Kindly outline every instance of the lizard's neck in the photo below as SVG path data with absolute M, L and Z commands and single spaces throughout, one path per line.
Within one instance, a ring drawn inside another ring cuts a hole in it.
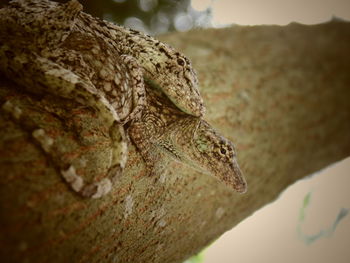
M 177 121 L 171 124 L 169 127 L 159 139 L 156 144 L 162 150 L 171 156 L 177 161 L 188 165 L 194 168 L 199 171 L 206 172 L 197 160 L 200 159 L 200 152 L 197 151 L 194 144 L 194 137 L 196 132 L 198 128 L 201 124 L 202 120 L 199 118 L 188 116 Z

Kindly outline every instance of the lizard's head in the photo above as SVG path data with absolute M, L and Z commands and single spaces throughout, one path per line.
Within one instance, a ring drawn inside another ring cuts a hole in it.
M 247 184 L 237 163 L 235 147 L 231 142 L 217 133 L 209 124 L 204 121 L 200 121 L 193 138 L 192 142 L 192 146 L 197 153 L 194 158 L 202 168 L 219 179 L 238 192 L 243 193 L 247 191 Z
M 188 118 L 183 122 L 176 122 L 177 127 L 170 130 L 165 138 L 167 138 L 158 145 L 175 159 L 180 162 L 185 163 L 200 171 L 214 176 L 221 181 L 238 192 L 243 194 L 247 189 L 247 184 L 237 163 L 235 147 L 231 142 L 217 133 L 208 123 L 201 119 L 191 117 L 193 118 Z
M 152 47 L 143 49 L 145 50 L 140 52 L 140 58 L 142 59 L 142 63 L 145 70 L 145 77 L 146 81 L 151 82 L 152 86 L 155 86 L 162 90 L 166 95 L 179 109 L 188 114 L 198 117 L 203 116 L 205 112 L 205 109 L 202 98 L 199 92 L 197 76 L 188 58 L 167 45 L 155 40 Z
M 195 164 L 196 167 L 207 172 L 216 177 L 230 187 L 240 193 L 246 192 L 247 188 L 247 184 L 237 163 L 235 147 L 231 142 L 217 133 L 207 122 L 200 120 L 194 134 L 192 141 L 186 146 L 187 150 L 188 156 Z

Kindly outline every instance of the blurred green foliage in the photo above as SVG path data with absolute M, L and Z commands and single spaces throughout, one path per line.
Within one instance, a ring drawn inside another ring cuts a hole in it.
M 303 228 L 304 222 L 305 224 L 306 215 L 306 211 L 311 203 L 311 198 L 312 194 L 310 191 L 304 198 L 302 206 L 299 213 L 299 218 L 297 228 L 297 232 L 300 239 L 307 245 L 309 245 L 318 240 L 321 238 L 331 237 L 332 236 L 341 220 L 346 217 L 349 213 L 349 209 L 343 208 L 340 209 L 334 221 L 329 227 L 324 229 L 320 229 L 317 233 L 313 234 L 305 234 Z
M 201 253 L 200 253 L 197 255 L 193 256 L 182 263 L 202 263 L 204 260 L 204 256 L 202 251 Z
M 186 31 L 196 27 L 205 27 L 210 26 L 211 11 L 210 8 L 203 11 L 197 11 L 191 7 L 191 0 L 104 0 L 100 1 L 82 0 L 78 0 L 84 7 L 84 11 L 93 15 L 104 19 L 110 21 L 154 35 L 172 31 Z M 0 0 L 0 7 L 9 2 L 8 0 Z M 56 0 L 59 2 L 67 2 L 67 0 Z

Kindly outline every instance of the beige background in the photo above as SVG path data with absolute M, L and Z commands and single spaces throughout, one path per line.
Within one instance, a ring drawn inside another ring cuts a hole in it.
M 350 213 L 341 220 L 333 233 L 329 236 L 323 237 L 310 244 L 306 244 L 299 236 L 297 229 L 300 210 L 303 205 L 303 201 L 306 195 L 311 192 L 311 200 L 305 214 L 305 221 L 302 227 L 304 234 L 311 235 L 319 233 L 319 231 L 329 229 L 334 222 L 341 208 L 350 209 L 350 157 L 340 162 L 291 186 L 273 203 L 263 208 L 244 221 L 232 230 L 227 232 L 204 252 L 204 263 L 268 263 L 281 262 L 285 263 L 306 262 L 311 263 L 315 262 L 322 263 L 350 263 Z
M 315 24 L 330 20 L 334 16 L 349 20 L 350 20 L 350 0 L 192 0 L 192 6 L 198 10 L 203 10 L 208 7 L 212 8 L 213 19 L 214 25 L 220 25 L 236 23 L 242 25 L 267 24 L 276 24 L 285 25 L 293 21 L 306 24 Z

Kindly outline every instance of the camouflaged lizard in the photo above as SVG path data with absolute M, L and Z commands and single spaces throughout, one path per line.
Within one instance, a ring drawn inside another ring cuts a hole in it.
M 141 117 L 131 122 L 128 132 L 131 138 L 135 143 L 148 166 L 159 165 L 160 152 L 166 153 L 166 155 L 177 161 L 188 165 L 201 172 L 212 175 L 224 183 L 229 187 L 240 193 L 246 192 L 247 188 L 247 184 L 237 163 L 235 147 L 231 142 L 221 135 L 208 123 L 201 118 L 195 117 L 185 113 L 179 110 L 164 93 L 147 85 L 146 84 L 147 102 L 148 107 L 142 112 Z
M 46 0 L 16 0 L 10 2 L 9 6 L 0 10 L 0 70 L 28 91 L 41 94 L 47 93 L 74 100 L 98 110 L 102 114 L 113 130 L 114 123 L 122 125 L 128 124 L 130 136 L 140 151 L 148 167 L 152 170 L 157 160 L 150 158 L 150 145 L 157 145 L 178 160 L 204 169 L 230 185 L 239 192 L 245 192 L 246 185 L 236 162 L 233 145 L 228 141 L 220 136 L 201 118 L 205 111 L 202 99 L 199 93 L 197 77 L 188 59 L 172 48 L 147 35 L 92 17 L 82 12 L 82 6 L 75 0 L 60 4 Z M 165 121 L 159 126 L 147 120 L 146 115 L 169 120 L 181 115 L 187 116 L 176 121 Z M 146 86 L 165 94 L 169 101 L 159 104 L 161 96 L 153 96 L 151 91 L 146 92 Z M 71 178 L 76 176 L 73 168 L 62 173 L 68 183 L 72 184 Z M 172 115 L 162 113 L 171 103 L 173 106 Z M 186 147 L 186 142 L 195 142 L 196 151 L 193 147 Z M 127 151 L 124 151 L 119 158 L 125 163 Z M 76 191 L 83 192 L 87 188 L 80 184 Z M 185 141 L 178 140 L 176 134 L 184 134 Z M 153 102 L 157 102 L 156 110 L 151 110 L 150 106 Z M 87 196 L 101 197 L 89 190 Z M 141 136 L 143 128 L 143 135 L 151 132 L 149 137 Z M 152 94 L 148 100 L 147 93 Z

